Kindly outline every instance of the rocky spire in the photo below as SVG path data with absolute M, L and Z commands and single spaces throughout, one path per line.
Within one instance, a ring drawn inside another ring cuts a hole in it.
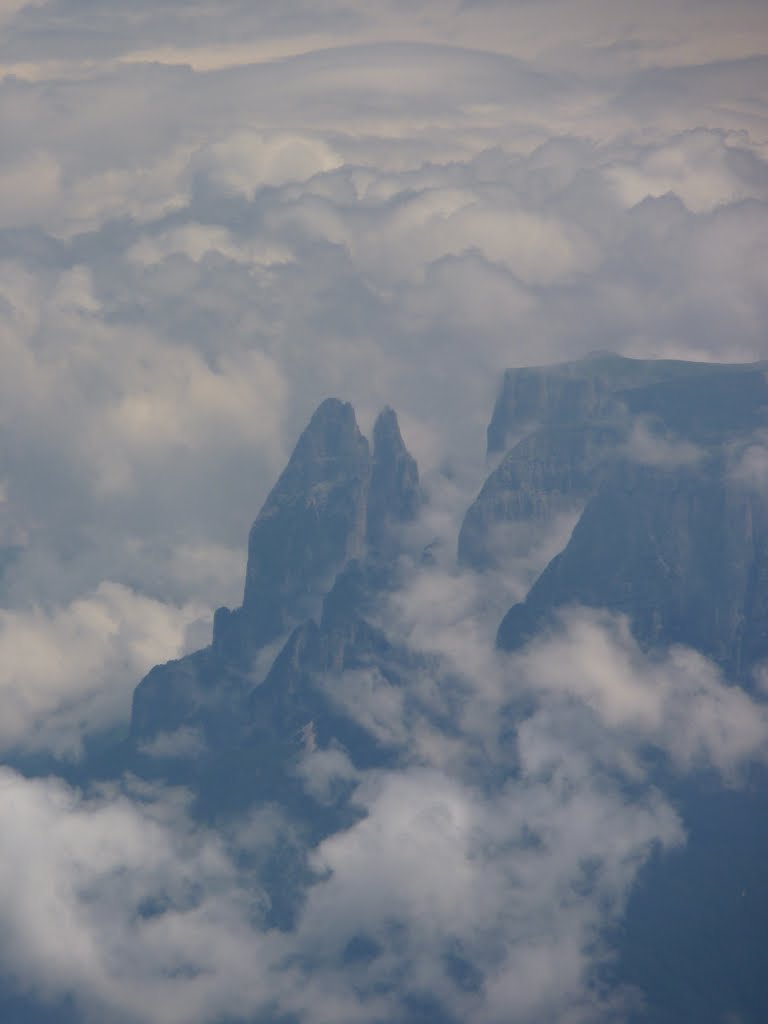
M 395 412 L 389 406 L 381 412 L 374 426 L 373 441 L 373 461 L 368 500 L 367 533 L 368 545 L 378 553 L 390 554 L 393 542 L 392 531 L 393 526 L 413 520 L 417 513 L 421 498 L 417 465 L 403 442 Z
M 365 498 L 370 470 L 369 444 L 359 431 L 352 405 L 328 398 L 318 408 L 297 444 L 287 466 L 268 497 L 250 532 L 243 609 L 248 615 L 276 616 L 285 602 L 299 598 L 330 577 L 350 557 L 360 552 L 365 511 Z
M 404 445 L 394 410 L 385 409 L 375 423 L 373 453 L 358 427 L 352 405 L 330 397 L 319 406 L 299 440 L 286 467 L 268 497 L 252 527 L 249 540 L 243 607 L 233 612 L 220 608 L 214 620 L 214 648 L 225 657 L 248 660 L 252 653 L 270 642 L 293 623 L 316 613 L 319 599 L 331 586 L 336 575 L 349 560 L 362 557 L 367 549 L 378 558 L 391 558 L 397 545 L 394 527 L 415 518 L 420 499 L 418 471 L 415 462 Z
M 359 555 L 364 543 L 366 497 L 371 470 L 371 457 L 368 443 L 359 430 L 352 405 L 330 397 L 319 406 L 297 443 L 290 460 L 269 495 L 250 531 L 243 605 L 238 611 L 219 610 L 214 625 L 214 646 L 233 655 L 238 648 L 245 655 L 274 639 L 292 622 L 313 612 L 313 605 L 331 584 L 336 573 L 349 558 Z

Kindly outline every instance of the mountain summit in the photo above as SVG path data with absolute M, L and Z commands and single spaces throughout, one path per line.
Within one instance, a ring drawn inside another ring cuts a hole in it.
M 249 732 L 248 694 L 266 677 L 269 663 L 262 668 L 259 653 L 282 638 L 295 653 L 297 640 L 290 641 L 291 631 L 306 621 L 314 625 L 328 616 L 322 610 L 339 588 L 333 585 L 348 566 L 376 566 L 380 575 L 399 556 L 401 528 L 415 518 L 421 499 L 417 464 L 404 445 L 395 412 L 387 407 L 375 423 L 373 450 L 359 430 L 352 405 L 330 397 L 319 406 L 297 443 L 287 465 L 266 500 L 250 530 L 243 602 L 236 610 L 221 608 L 215 614 L 212 647 L 152 670 L 135 691 L 132 718 L 132 737 L 139 748 L 147 746 L 157 735 L 195 728 L 209 744 L 240 742 Z

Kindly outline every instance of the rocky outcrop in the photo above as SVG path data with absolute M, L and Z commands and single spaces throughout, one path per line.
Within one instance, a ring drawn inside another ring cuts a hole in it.
M 550 563 L 532 587 L 525 601 L 510 610 L 499 627 L 498 644 L 505 649 L 517 648 L 551 622 L 559 609 L 576 604 L 626 613 L 637 638 L 646 648 L 680 643 L 695 648 L 723 666 L 731 678 L 744 680 L 751 666 L 768 655 L 768 506 L 764 498 L 736 481 L 724 456 L 716 454 L 699 464 L 671 469 L 623 462 L 610 473 L 586 507 L 564 550 Z
M 260 715 L 246 711 L 252 692 L 265 677 L 272 679 L 253 709 L 272 693 L 274 680 L 299 678 L 284 669 L 302 653 L 300 674 L 337 663 L 342 630 L 364 630 L 356 608 L 362 603 L 362 587 L 353 581 L 375 572 L 380 581 L 400 552 L 400 529 L 417 515 L 421 497 L 417 465 L 403 443 L 395 412 L 386 408 L 374 426 L 373 451 L 359 430 L 351 404 L 328 398 L 315 412 L 250 530 L 243 604 L 239 609 L 217 609 L 211 647 L 153 669 L 135 690 L 131 726 L 134 743 L 147 745 L 155 736 L 191 729 L 215 745 L 223 735 L 236 744 Z M 293 654 L 282 653 L 270 671 L 271 656 L 264 665 L 260 654 L 296 629 L 288 644 Z M 291 706 L 290 681 L 285 694 L 273 700 L 276 709 L 285 698 Z M 340 608 L 346 608 L 343 629 L 337 621 Z M 300 712 L 281 712 L 285 724 Z M 319 630 L 323 644 L 310 639 Z
M 499 550 L 505 538 L 499 535 L 499 528 L 512 523 L 530 523 L 543 529 L 559 515 L 580 511 L 594 489 L 603 469 L 625 439 L 626 433 L 620 426 L 577 424 L 546 426 L 527 435 L 512 448 L 489 477 L 465 516 L 459 535 L 458 554 L 460 563 L 478 570 L 492 568 L 499 560 Z
M 243 645 L 249 653 L 271 641 L 295 621 L 312 613 L 319 597 L 330 586 L 337 571 L 348 559 L 361 556 L 365 539 L 367 495 L 371 473 L 371 459 L 368 442 L 360 433 L 351 405 L 329 398 L 318 408 L 296 446 L 288 464 L 269 495 L 250 531 L 243 603 L 238 615 Z
M 755 663 L 768 655 L 768 516 L 764 494 L 748 486 L 735 469 L 744 448 L 768 422 L 768 386 L 764 364 L 740 366 L 682 363 L 659 363 L 603 358 L 565 367 L 563 380 L 556 387 L 557 367 L 543 373 L 536 413 L 557 421 L 531 433 L 509 451 L 468 512 L 461 534 L 460 555 L 466 563 L 482 569 L 493 562 L 488 539 L 497 525 L 518 520 L 546 521 L 552 512 L 582 504 L 584 509 L 564 549 L 548 564 L 525 598 L 505 615 L 498 632 L 499 647 L 516 649 L 553 621 L 559 609 L 576 604 L 626 613 L 638 640 L 647 648 L 686 643 L 717 661 L 734 680 L 746 682 Z M 579 404 L 563 408 L 565 381 L 588 381 Z

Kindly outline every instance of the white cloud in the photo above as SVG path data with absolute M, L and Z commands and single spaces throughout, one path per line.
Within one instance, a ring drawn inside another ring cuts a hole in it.
M 143 238 L 126 253 L 128 259 L 145 265 L 161 263 L 173 255 L 180 254 L 197 263 L 210 253 L 216 253 L 234 261 L 267 265 L 288 262 L 291 258 L 290 249 L 249 241 L 243 245 L 226 229 L 195 224 L 189 224 L 158 235 Z
M 330 697 L 382 744 L 400 746 L 407 740 L 407 732 L 403 723 L 405 695 L 402 688 L 387 681 L 376 667 L 370 669 L 352 670 L 345 672 L 339 677 L 335 675 L 328 679 L 326 689 Z
M 729 143 L 723 133 L 696 129 L 654 147 L 631 162 L 612 166 L 607 173 L 625 204 L 631 207 L 647 197 L 658 197 L 672 192 L 683 201 L 688 209 L 696 213 L 708 213 L 720 206 L 757 195 L 765 198 L 768 193 L 768 180 L 744 180 L 738 171 L 748 172 L 752 165 L 747 151 Z
M 290 135 L 266 137 L 256 132 L 243 131 L 206 146 L 194 155 L 191 165 L 193 173 L 203 175 L 210 184 L 226 193 L 251 198 L 260 187 L 306 181 L 317 174 L 337 168 L 343 160 L 323 140 Z
M 139 748 L 142 755 L 149 757 L 168 759 L 200 757 L 206 752 L 207 748 L 204 738 L 198 730 L 187 727 L 183 727 L 173 732 L 166 732 L 158 733 L 151 741 L 141 744 Z
M 634 736 L 634 743 L 648 742 L 662 748 L 678 768 L 684 771 L 711 765 L 729 779 L 751 760 L 763 758 L 768 731 L 768 705 L 749 696 L 741 687 L 727 684 L 714 664 L 693 650 L 676 646 L 664 655 L 648 656 L 641 653 L 625 617 L 579 608 L 563 612 L 561 630 L 532 642 L 521 655 L 513 657 L 510 669 L 521 673 L 534 692 L 579 701 L 592 710 L 603 726 Z
M 311 890 L 298 941 L 314 956 L 333 962 L 349 940 L 360 934 L 377 944 L 379 953 L 357 982 L 374 990 L 398 962 L 402 990 L 433 992 L 460 1016 L 484 1021 L 562 1019 L 580 1006 L 585 1019 L 602 1019 L 606 1009 L 589 991 L 589 977 L 603 953 L 596 940 L 600 928 L 621 909 L 636 871 L 655 844 L 674 845 L 682 838 L 674 812 L 657 799 L 628 807 L 617 794 L 595 786 L 588 776 L 570 774 L 570 787 L 533 777 L 509 784 L 499 796 L 484 796 L 431 769 L 369 778 L 355 795 L 368 811 L 364 821 L 322 843 L 315 858 L 316 867 L 332 873 Z M 450 950 L 455 949 L 482 985 L 478 991 L 460 990 L 450 971 Z M 587 864 L 593 865 L 589 883 L 584 874 Z
M 744 449 L 734 454 L 733 463 L 731 469 L 732 479 L 759 494 L 768 494 L 768 448 L 763 437 L 758 433 Z
M 694 464 L 706 455 L 703 449 L 689 442 L 654 434 L 647 423 L 639 419 L 634 424 L 622 452 L 632 461 L 645 465 L 661 467 L 669 470 Z
M 60 608 L 0 611 L 0 689 L 4 710 L 0 732 L 0 743 L 5 749 L 48 750 L 62 756 L 77 756 L 84 736 L 125 720 L 135 682 L 155 664 L 178 656 L 184 649 L 187 628 L 209 610 L 200 604 L 172 607 L 141 595 L 120 584 L 103 582 L 93 591 Z
M 360 774 L 343 751 L 332 747 L 324 749 L 316 749 L 308 741 L 313 735 L 310 731 L 305 741 L 307 752 L 299 763 L 297 770 L 307 792 L 321 803 L 333 801 L 340 786 L 345 787 L 359 780 Z
M 22 227 L 37 221 L 42 213 L 50 213 L 60 200 L 60 167 L 52 156 L 44 152 L 38 152 L 15 164 L 0 166 L 0 228 Z
M 42 992 L 73 989 L 94 1018 L 181 1024 L 252 1011 L 266 995 L 306 1013 L 308 1021 L 387 1019 L 392 1009 L 376 986 L 398 976 L 410 992 L 434 991 L 464 1020 L 608 1020 L 612 1008 L 591 1002 L 590 973 L 601 960 L 600 928 L 615 920 L 650 849 L 681 842 L 681 823 L 648 784 L 642 750 L 655 744 L 684 772 L 708 764 L 731 780 L 765 742 L 765 705 L 728 685 L 695 652 L 675 650 L 655 660 L 640 653 L 620 619 L 575 611 L 558 633 L 509 662 L 492 649 L 494 625 L 568 531 L 570 520 L 491 579 L 455 572 L 456 524 L 480 483 L 484 430 L 501 369 L 609 348 L 629 353 L 747 359 L 767 356 L 765 18 L 762 3 L 595 2 L 360 4 L 181 4 L 87 5 L 71 0 L 24 4 L 0 4 L 3 136 L 0 176 L 0 403 L 3 536 L 27 544 L 5 577 L 0 627 L 3 744 L 74 754 L 85 732 L 124 720 L 130 691 L 146 668 L 206 639 L 210 605 L 239 599 L 248 526 L 313 406 L 330 393 L 351 399 L 368 421 L 388 401 L 423 459 L 432 503 L 409 537 L 412 557 L 437 538 L 432 568 L 413 570 L 381 619 L 427 658 L 405 692 L 370 671 L 338 680 L 338 698 L 382 740 L 406 749 L 400 769 L 361 778 L 340 750 L 307 750 L 297 771 L 308 793 L 326 802 L 353 786 L 365 818 L 320 845 L 314 861 L 331 872 L 310 889 L 305 916 L 290 939 L 254 933 L 232 865 L 216 840 L 153 818 L 139 799 L 84 803 L 65 788 L 6 775 L 0 885 L 8 964 Z M 338 951 L 365 928 L 380 945 L 379 956 L 347 973 L 328 961 L 314 980 L 275 969 L 286 953 Z M 680 441 L 660 441 L 640 424 L 629 443 L 632 457 L 675 467 L 697 455 Z M 449 955 L 471 962 L 486 981 L 479 993 L 454 984 Z M 765 462 L 758 438 L 741 463 L 742 478 L 762 488 Z M 142 919 L 135 908 L 166 887 L 174 894 L 170 912 Z M 534 695 L 536 709 L 512 723 L 503 711 L 510 697 Z M 518 776 L 491 793 L 476 786 L 486 766 Z M 253 826 L 259 851 L 284 827 L 267 816 Z M 164 737 L 164 754 L 194 749 L 197 736 Z M 201 904 L 183 903 L 198 883 L 205 888 Z M 616 777 L 639 787 L 630 802 Z
M 229 1010 L 236 1013 L 259 1004 L 268 988 L 265 982 L 267 959 L 251 926 L 263 912 L 258 892 L 246 893 L 223 844 L 214 835 L 196 832 L 172 800 L 141 793 L 132 799 L 119 795 L 88 801 L 56 780 L 28 781 L 5 768 L 0 774 L 3 797 L 0 884 L 0 912 L 4 921 L 3 958 L 5 966 L 49 999 L 72 993 L 89 1020 L 155 1021 L 159 1024 L 202 1022 Z

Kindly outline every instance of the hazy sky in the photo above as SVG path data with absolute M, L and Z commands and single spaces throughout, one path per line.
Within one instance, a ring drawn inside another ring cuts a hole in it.
M 768 358 L 768 22 L 763 0 L 384 0 L 356 2 L 0 0 L 0 545 L 23 548 L 3 576 L 0 616 L 0 746 L 77 756 L 83 734 L 126 720 L 133 685 L 150 666 L 207 642 L 213 607 L 240 601 L 247 530 L 314 405 L 330 394 L 352 401 L 366 430 L 383 404 L 392 404 L 436 498 L 431 525 L 454 546 L 458 517 L 484 476 L 484 432 L 503 368 L 580 356 L 592 350 L 738 361 Z M 73 987 L 116 1020 L 203 1021 L 254 980 L 252 960 L 227 953 L 244 920 L 229 855 L 210 837 L 187 842 L 162 802 L 152 864 L 144 860 L 145 807 L 130 796 L 80 807 L 73 795 L 7 775 L 20 809 L 13 839 L 0 827 L 3 864 L 24 864 L 31 837 L 50 827 L 52 848 L 28 869 L 28 889 L 7 877 L 0 887 L 0 912 L 14 923 L 17 970 L 56 991 Z M 78 901 L 78 878 L 117 870 L 123 859 L 149 889 L 180 860 L 224 895 L 197 922 L 220 949 L 212 986 L 147 983 L 137 1010 L 135 980 L 151 978 L 161 936 L 133 945 L 128 925 L 114 924 L 110 957 L 132 951 L 125 977 L 98 959 L 105 939 Z M 357 859 L 391 833 L 391 817 L 440 793 L 461 838 L 444 870 L 479 916 L 461 942 L 486 942 L 499 963 L 498 922 L 469 869 L 476 830 L 492 832 L 498 808 L 476 806 L 445 751 L 397 779 L 362 781 L 360 800 L 371 811 L 369 832 L 331 842 L 317 857 L 348 868 L 349 892 L 366 890 Z M 665 677 L 651 674 L 616 621 L 578 620 L 564 626 L 565 653 L 608 649 L 627 688 L 617 711 L 587 659 L 582 666 L 591 708 L 604 724 L 665 745 L 672 697 Z M 592 857 L 601 829 L 629 836 L 599 899 L 619 905 L 650 842 L 679 843 L 683 829 L 670 808 L 648 799 L 640 812 L 594 784 L 586 761 L 581 790 L 595 828 L 571 839 L 576 856 Z M 477 1021 L 495 1022 L 518 977 L 548 977 L 555 962 L 580 1000 L 581 967 L 599 901 L 577 906 L 553 946 L 548 940 L 544 882 L 511 917 L 540 931 L 529 962 L 503 973 Z M 761 741 L 765 724 L 748 706 L 732 706 L 733 734 L 724 738 L 704 719 L 682 761 L 704 753 L 724 773 Z M 574 822 L 537 773 L 563 722 L 555 716 L 529 725 L 532 783 L 520 805 L 569 836 Z M 420 609 L 419 586 L 441 586 L 454 595 L 444 623 L 424 622 L 428 635 L 450 638 L 474 607 L 476 582 L 450 577 L 416 583 L 404 598 Z M 490 689 L 466 735 L 486 728 L 498 700 L 486 642 L 472 636 L 455 656 Z M 332 883 L 310 900 L 302 940 L 310 944 L 326 905 L 345 905 Z M 711 667 L 693 684 L 690 665 L 673 664 L 670 674 L 717 702 L 720 683 Z M 566 687 L 543 652 L 529 654 L 554 704 Z M 73 932 L 41 944 L 41 920 L 63 912 Z M 403 741 L 431 743 L 405 733 L 392 697 L 369 685 Z M 40 907 L 36 873 L 61 880 L 50 908 Z M 365 911 L 377 918 L 401 869 L 382 866 L 381 901 Z M 262 954 L 265 992 L 283 951 L 278 941 Z M 359 1018 L 340 979 L 334 1021 Z M 428 915 L 419 948 L 428 950 L 443 926 Z M 435 833 L 428 828 L 413 863 L 430 861 Z M 546 879 L 569 878 L 573 865 L 551 861 Z M 439 910 L 447 922 L 469 912 L 459 904 Z M 634 703 L 639 678 L 651 704 Z M 518 1014 L 541 1012 L 541 994 Z M 101 842 L 117 826 L 125 842 Z

